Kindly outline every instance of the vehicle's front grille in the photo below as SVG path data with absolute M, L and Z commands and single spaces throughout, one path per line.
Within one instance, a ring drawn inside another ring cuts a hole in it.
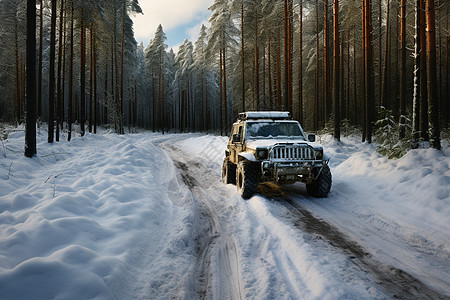
M 274 146 L 270 152 L 270 159 L 280 161 L 292 161 L 311 160 L 315 160 L 315 153 L 314 149 L 306 145 L 285 145 L 281 146 Z

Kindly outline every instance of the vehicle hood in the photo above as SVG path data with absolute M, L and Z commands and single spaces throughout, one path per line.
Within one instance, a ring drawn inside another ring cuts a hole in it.
M 302 139 L 259 139 L 255 140 L 248 140 L 246 143 L 247 149 L 265 148 L 269 148 L 277 144 L 305 144 L 310 146 L 314 148 L 315 149 L 319 150 L 323 148 L 322 146 L 316 143 L 312 143 L 304 140 Z

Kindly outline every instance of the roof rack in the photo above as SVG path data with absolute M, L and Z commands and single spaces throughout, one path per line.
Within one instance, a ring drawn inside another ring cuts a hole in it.
M 292 119 L 290 112 L 286 111 L 249 111 L 251 112 L 247 112 L 239 113 L 239 120 L 246 120 L 261 119 L 282 120 L 288 120 Z

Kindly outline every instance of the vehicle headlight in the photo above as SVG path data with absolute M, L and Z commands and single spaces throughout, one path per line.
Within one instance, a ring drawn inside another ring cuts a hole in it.
M 323 150 L 315 150 L 316 160 L 323 160 Z
M 257 149 L 256 152 L 256 158 L 259 159 L 266 159 L 268 156 L 268 150 L 266 149 Z

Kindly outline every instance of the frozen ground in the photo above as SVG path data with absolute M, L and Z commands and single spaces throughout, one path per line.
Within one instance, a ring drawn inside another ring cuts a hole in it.
M 221 166 L 227 138 L 210 135 L 137 133 L 120 136 L 106 132 L 48 145 L 45 131 L 38 136 L 38 156 L 32 159 L 23 157 L 24 133 L 18 130 L 0 145 L 0 299 L 258 299 L 380 299 L 403 298 L 450 298 L 450 159 L 444 153 L 429 149 L 414 150 L 400 160 L 388 160 L 375 152 L 374 146 L 359 143 L 358 138 L 344 138 L 340 145 L 327 136 L 321 141 L 332 155 L 333 186 L 328 199 L 310 198 L 301 184 L 281 187 L 261 184 L 259 194 L 246 201 L 239 197 L 234 186 L 221 183 Z M 446 144 L 443 152 L 450 154 Z

